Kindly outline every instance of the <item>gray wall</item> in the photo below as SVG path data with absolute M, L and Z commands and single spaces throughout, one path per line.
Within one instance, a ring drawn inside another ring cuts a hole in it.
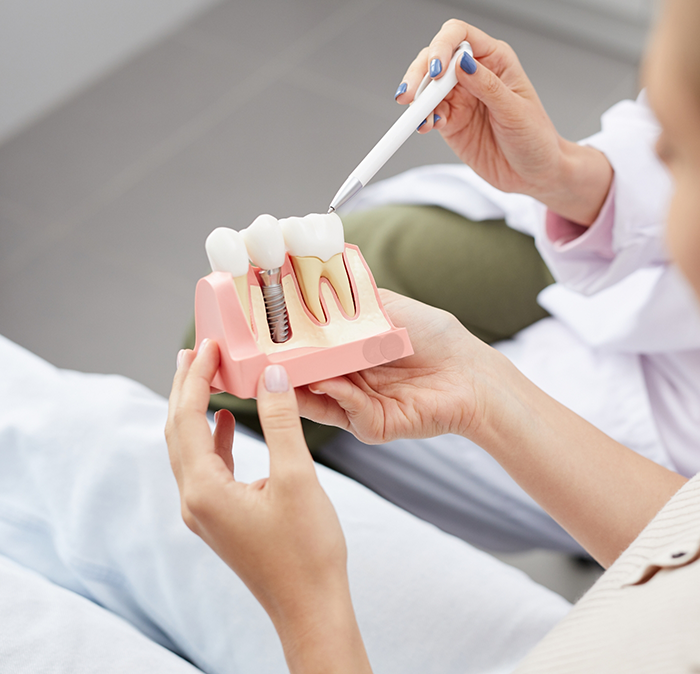
M 455 6 L 471 8 L 479 12 L 492 15 L 540 32 L 598 50 L 602 53 L 634 63 L 638 62 L 644 49 L 657 4 L 656 0 L 448 0 Z
M 220 1 L 212 0 L 0 0 L 0 143 L 5 139 L 81 89 L 185 21 L 197 12 Z
M 649 20 L 652 14 L 654 0 L 557 0 L 563 3 L 614 15 L 632 21 L 642 21 Z

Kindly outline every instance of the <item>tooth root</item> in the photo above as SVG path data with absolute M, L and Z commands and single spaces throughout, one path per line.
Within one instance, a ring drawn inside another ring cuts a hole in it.
M 292 256 L 292 260 L 298 282 L 306 305 L 309 310 L 320 323 L 326 323 L 326 318 L 320 300 L 320 280 L 323 267 L 323 262 L 319 259 L 315 257 L 298 257 Z
M 248 324 L 252 330 L 252 322 L 251 318 L 249 293 L 248 276 L 246 275 L 233 278 L 234 284 L 241 303 L 242 308 Z
M 330 258 L 327 262 L 323 263 L 323 267 L 321 275 L 329 280 L 335 290 L 341 305 L 346 314 L 350 317 L 354 316 L 356 312 L 351 288 L 342 253 L 338 253 Z

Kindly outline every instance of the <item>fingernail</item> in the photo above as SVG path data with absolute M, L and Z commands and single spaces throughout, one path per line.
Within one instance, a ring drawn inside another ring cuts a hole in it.
M 429 71 L 431 78 L 438 76 L 442 71 L 442 65 L 440 59 L 434 58 L 430 63 Z
M 469 74 L 474 74 L 477 69 L 477 64 L 475 60 L 465 51 L 460 61 L 460 66 L 465 73 Z
M 288 379 L 286 371 L 282 365 L 270 365 L 265 369 L 264 376 L 264 380 L 265 386 L 268 392 L 277 393 L 287 392 L 288 388 Z
M 397 90 L 394 97 L 396 99 L 407 91 L 407 84 L 406 82 L 402 82 L 397 89 Z
M 319 395 L 324 395 L 324 393 L 320 391 L 314 389 L 310 387 L 309 386 L 309 390 L 312 394 Z
M 221 411 L 222 410 L 219 410 L 215 412 L 214 417 L 215 422 L 218 423 L 219 418 Z
M 441 118 L 442 117 L 438 115 L 434 115 L 434 124 L 438 122 Z
M 183 356 L 184 356 L 185 351 L 186 350 L 182 349 L 178 352 L 176 360 L 176 368 L 179 369 L 180 365 L 181 365 Z

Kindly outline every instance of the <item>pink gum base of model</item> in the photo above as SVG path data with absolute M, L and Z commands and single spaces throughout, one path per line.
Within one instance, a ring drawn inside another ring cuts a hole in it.
M 213 272 L 197 282 L 195 302 L 196 349 L 206 337 L 215 340 L 220 348 L 220 366 L 213 382 L 213 389 L 228 392 L 240 398 L 252 398 L 256 396 L 258 380 L 265 367 L 271 364 L 282 364 L 287 372 L 292 386 L 296 387 L 365 369 L 411 355 L 413 351 L 406 329 L 393 326 L 382 304 L 372 275 L 358 248 L 346 243 L 346 250 L 350 248 L 356 250 L 370 278 L 379 307 L 390 326 L 389 331 L 330 347 L 304 347 L 268 354 L 262 352 L 249 325 L 230 274 L 225 272 Z M 291 262 L 288 255 L 282 268 L 282 277 L 291 275 L 301 298 L 301 294 Z M 250 269 L 248 277 L 250 285 L 258 283 L 255 267 Z M 358 300 L 354 279 L 350 276 L 356 304 Z M 356 306 L 356 311 L 361 313 L 362 307 Z M 266 324 L 257 329 L 268 329 Z

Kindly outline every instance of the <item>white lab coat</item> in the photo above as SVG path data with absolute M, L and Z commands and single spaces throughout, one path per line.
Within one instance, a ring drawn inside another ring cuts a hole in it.
M 691 288 L 669 259 L 664 240 L 665 219 L 673 185 L 669 174 L 653 151 L 660 129 L 641 93 L 637 101 L 621 101 L 602 116 L 602 131 L 582 142 L 604 151 L 615 171 L 614 220 L 610 254 L 604 255 L 586 250 L 585 245 L 560 246 L 548 239 L 544 228 L 546 208 L 530 197 L 504 193 L 487 184 L 465 165 L 440 165 L 417 168 L 362 190 L 348 206 L 355 211 L 390 203 L 439 205 L 475 220 L 505 218 L 509 226 L 534 236 L 542 255 L 558 282 L 542 291 L 537 301 L 554 316 L 525 331 L 525 336 L 501 347 L 534 380 L 566 404 L 569 397 L 578 401 L 570 406 L 621 442 L 636 448 L 641 441 L 659 446 L 645 454 L 689 477 L 700 470 L 700 307 Z M 532 362 L 542 362 L 536 352 L 557 345 L 559 359 L 565 363 L 567 349 L 571 349 L 571 358 L 580 358 L 580 342 L 589 347 L 599 365 L 601 376 L 609 378 L 609 386 L 595 388 L 597 402 L 581 403 L 581 383 L 569 367 L 561 369 L 561 382 L 551 372 L 543 377 L 532 371 Z M 634 425 L 623 415 L 612 416 L 604 410 L 619 409 L 622 402 L 627 409 L 636 411 Z M 574 335 L 579 344 L 561 337 L 562 324 Z M 644 381 L 642 386 L 620 380 L 621 372 L 625 378 Z M 617 360 L 625 367 L 612 366 Z

